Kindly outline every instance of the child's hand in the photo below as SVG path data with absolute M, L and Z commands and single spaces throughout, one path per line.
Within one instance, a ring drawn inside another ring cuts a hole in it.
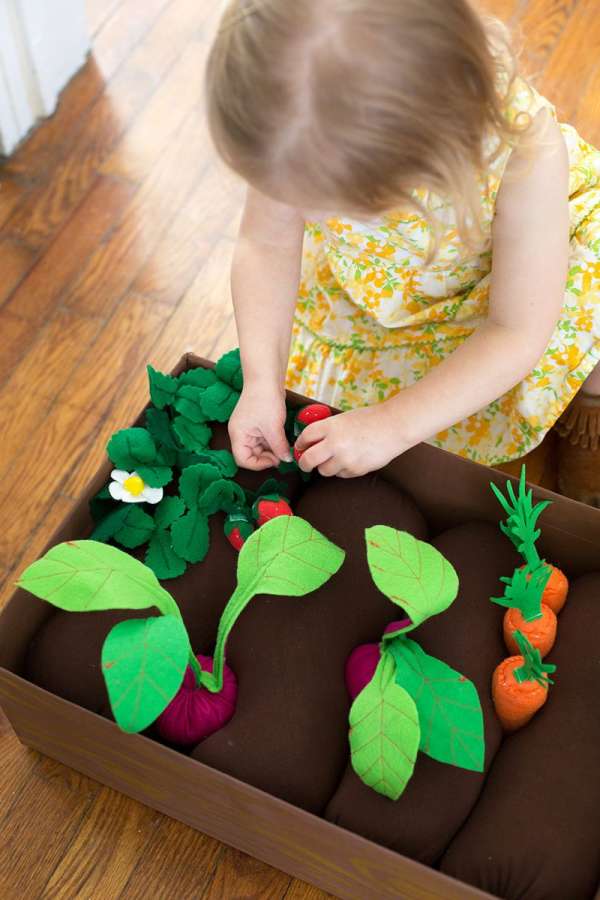
M 321 475 L 347 478 L 360 476 L 384 466 L 396 456 L 408 449 L 410 445 L 400 434 L 396 418 L 384 404 L 357 409 L 316 422 L 307 426 L 296 441 L 295 448 L 302 453 L 299 462 L 300 468 L 307 472 L 317 468 Z
M 292 457 L 284 429 L 286 414 L 285 393 L 275 387 L 266 387 L 262 385 L 245 385 L 240 398 L 230 419 L 228 427 L 234 458 L 239 466 L 256 471 L 279 465 L 281 460 L 290 461 Z

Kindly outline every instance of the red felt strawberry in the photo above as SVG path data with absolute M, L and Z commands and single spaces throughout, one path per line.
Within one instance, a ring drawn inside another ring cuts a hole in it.
M 298 463 L 299 463 L 302 456 L 305 451 L 298 448 L 294 446 L 293 452 L 294 458 Z
M 257 499 L 252 508 L 252 514 L 256 522 L 259 527 L 274 518 L 284 515 L 291 516 L 293 512 L 286 498 L 276 494 L 269 494 Z
M 254 531 L 255 527 L 250 518 L 249 511 L 240 508 L 233 511 L 226 517 L 224 525 L 224 532 L 230 544 L 239 552 L 247 539 Z
M 296 415 L 294 425 L 294 433 L 296 437 L 310 424 L 327 418 L 333 415 L 330 408 L 324 404 L 318 403 L 312 403 L 301 408 Z

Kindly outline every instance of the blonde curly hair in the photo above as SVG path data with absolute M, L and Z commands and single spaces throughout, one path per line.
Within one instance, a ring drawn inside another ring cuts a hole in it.
M 419 206 L 413 191 L 419 187 L 452 199 L 457 211 L 459 229 L 466 239 L 478 228 L 479 176 L 501 151 L 529 127 L 527 116 L 511 123 L 505 109 L 518 71 L 507 30 L 498 21 L 482 17 L 467 0 L 230 0 L 208 60 L 206 82 L 208 121 L 214 143 L 226 163 L 256 188 L 286 202 L 291 193 L 309 203 L 373 216 L 403 207 Z

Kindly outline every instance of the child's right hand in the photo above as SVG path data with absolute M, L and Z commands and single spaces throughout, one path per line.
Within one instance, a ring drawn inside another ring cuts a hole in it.
M 228 428 L 234 457 L 238 465 L 244 468 L 258 471 L 278 465 L 282 460 L 291 461 L 292 457 L 284 428 L 286 415 L 285 396 L 284 390 L 271 386 L 249 384 L 244 386 L 241 396 L 230 419 Z

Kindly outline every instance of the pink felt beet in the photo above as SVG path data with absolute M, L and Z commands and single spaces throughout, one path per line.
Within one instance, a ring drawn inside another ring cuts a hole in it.
M 161 737 L 171 743 L 181 746 L 195 745 L 224 726 L 231 718 L 235 710 L 237 695 L 237 679 L 232 670 L 225 664 L 222 690 L 216 694 L 203 687 L 197 687 L 195 676 L 191 668 L 187 668 L 182 685 L 175 697 L 156 721 L 157 729 Z M 211 657 L 198 654 L 197 658 L 203 670 L 213 672 L 213 661 Z
M 380 649 L 377 643 L 361 645 L 355 648 L 347 659 L 345 670 L 345 680 L 348 693 L 353 701 L 372 679 L 380 659 Z M 390 623 L 385 629 L 385 633 L 396 632 L 410 626 L 413 622 L 408 618 Z
M 345 680 L 348 693 L 352 701 L 361 693 L 365 686 L 371 681 L 380 659 L 380 649 L 378 643 L 359 645 L 351 653 L 346 663 L 345 672 Z

